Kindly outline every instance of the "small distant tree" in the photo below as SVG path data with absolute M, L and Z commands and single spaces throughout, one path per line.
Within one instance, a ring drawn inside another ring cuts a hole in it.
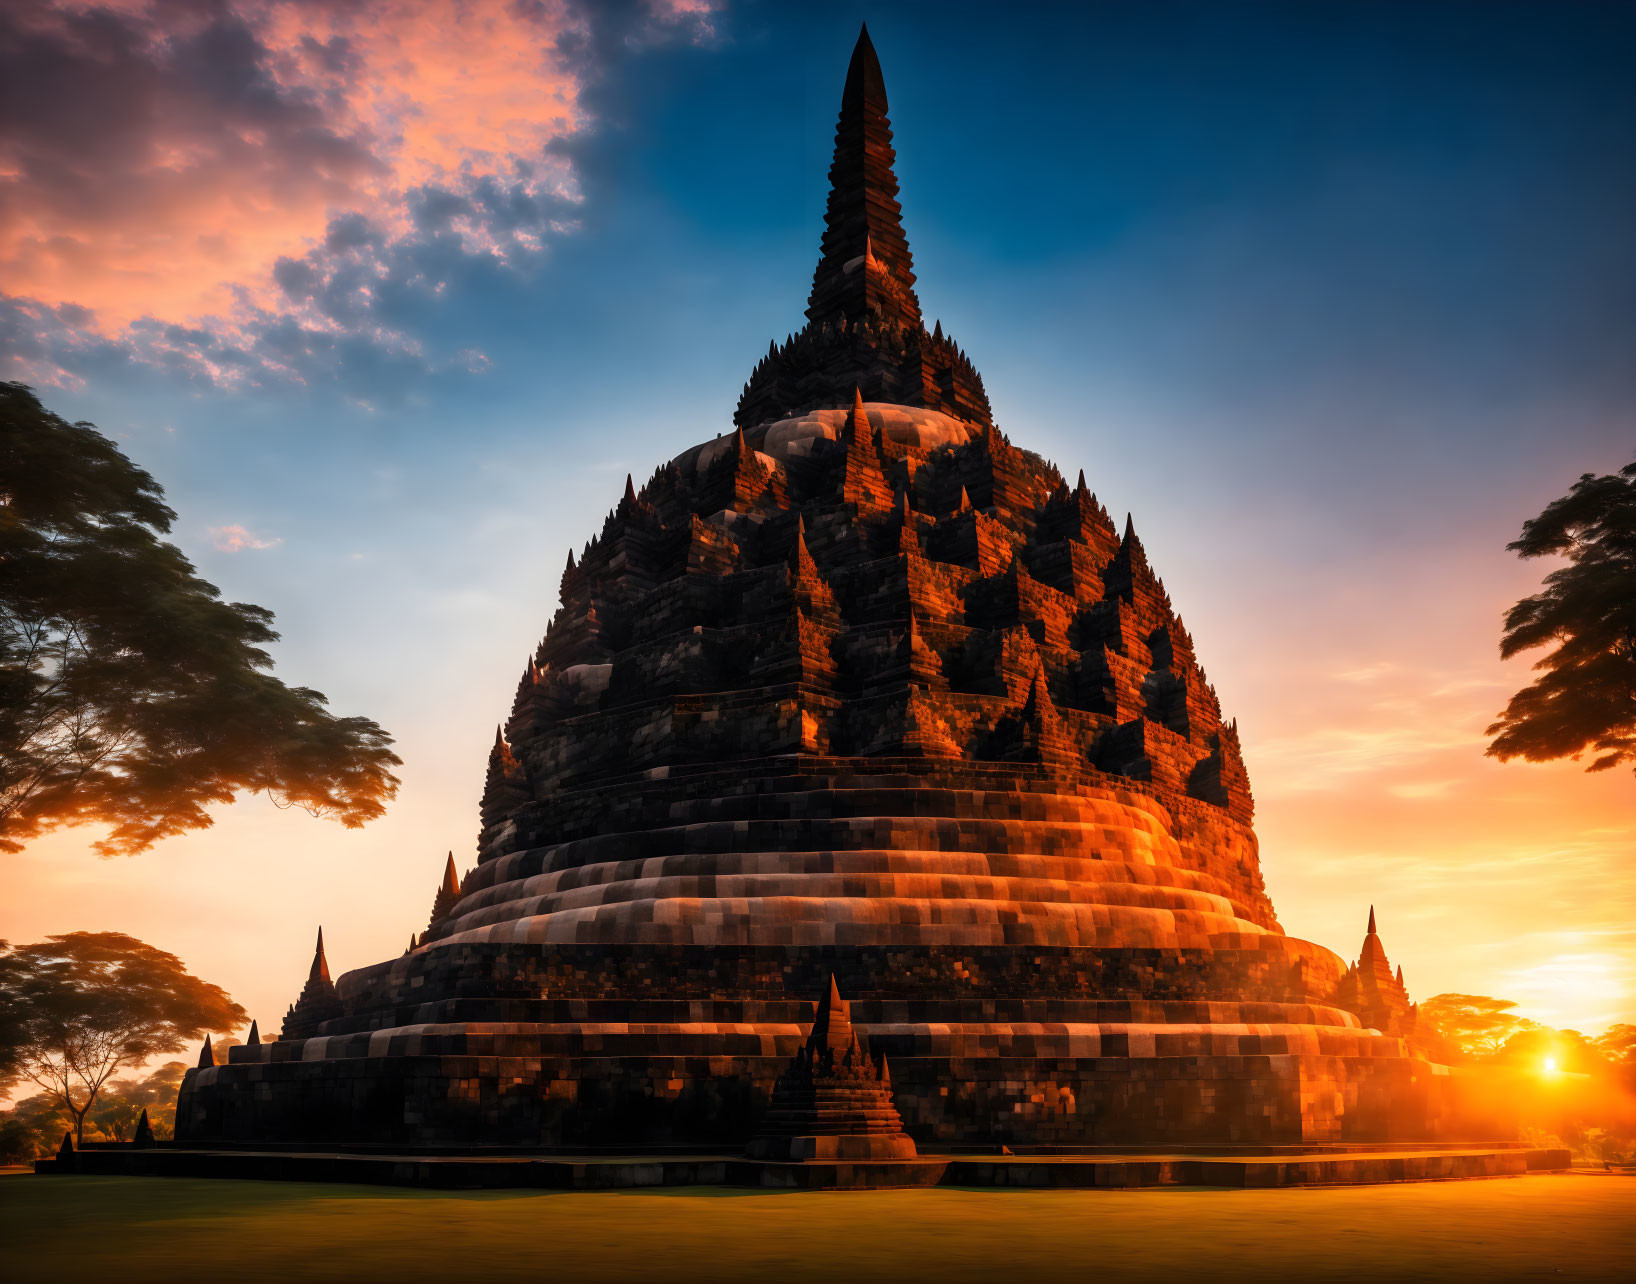
M 192 976 L 177 957 L 124 934 L 76 932 L 0 953 L 0 1000 L 15 1017 L 8 1028 L 9 1054 L 22 1076 L 37 1084 L 72 1117 L 76 1142 L 83 1141 L 86 1118 L 114 1072 L 157 1055 L 181 1052 L 188 1044 L 213 1031 L 230 1031 L 244 1024 L 247 1014 L 221 988 Z
M 159 539 L 175 519 L 157 482 L 89 424 L 69 423 L 45 409 L 27 386 L 0 382 L 0 851 L 17 851 L 26 840 L 62 826 L 105 821 L 111 833 L 94 846 L 105 855 L 139 852 L 166 836 L 211 825 L 206 807 L 254 791 L 355 828 L 380 815 L 398 786 L 390 737 L 369 718 L 333 716 L 317 690 L 288 687 L 269 673 L 273 615 L 259 606 L 224 602 L 176 547 Z
M 11 1109 L 0 1115 L 0 1163 L 10 1164 L 23 1163 L 52 1155 L 60 1144 L 65 1130 L 72 1127 L 72 1117 L 66 1114 L 60 1103 L 44 1094 L 36 1094 L 17 1100 Z
M 88 1121 L 102 1136 L 115 1141 L 125 1141 L 134 1137 L 139 1117 L 146 1110 L 150 1125 L 157 1138 L 164 1139 L 171 1135 L 179 1088 L 187 1068 L 186 1063 L 174 1061 L 160 1065 L 147 1075 L 139 1078 L 121 1078 L 110 1080 L 100 1092 L 96 1105 L 88 1116 Z M 225 1045 L 217 1051 L 220 1057 L 225 1050 Z
M 1624 1065 L 1636 1065 L 1636 1024 L 1613 1024 L 1601 1035 L 1590 1041 L 1599 1053 L 1610 1063 Z
M 1516 1035 L 1538 1028 L 1538 1024 L 1514 1013 L 1515 1002 L 1486 996 L 1446 993 L 1429 998 L 1418 1005 L 1418 1020 L 1429 1024 L 1467 1058 L 1479 1058 L 1497 1055 Z
M 83 1139 L 125 1141 L 132 1139 L 141 1113 L 146 1109 L 154 1137 L 163 1141 L 173 1136 L 175 1111 L 180 1083 L 188 1066 L 179 1060 L 161 1064 L 145 1076 L 112 1079 L 105 1084 L 85 1120 Z M 0 1163 L 22 1163 L 49 1156 L 57 1150 L 65 1130 L 73 1128 L 74 1118 L 56 1094 L 38 1093 L 18 1099 L 9 1110 L 0 1112 Z
M 1545 577 L 1544 590 L 1513 605 L 1505 618 L 1500 652 L 1504 659 L 1543 646 L 1555 647 L 1533 666 L 1540 676 L 1516 695 L 1486 732 L 1494 737 L 1487 753 L 1504 761 L 1517 756 L 1534 763 L 1593 752 L 1587 771 L 1602 771 L 1624 762 L 1636 763 L 1636 462 L 1611 475 L 1583 474 L 1567 495 L 1552 502 L 1538 517 L 1524 523 L 1521 538 L 1507 546 L 1525 559 L 1558 554 L 1568 562 Z

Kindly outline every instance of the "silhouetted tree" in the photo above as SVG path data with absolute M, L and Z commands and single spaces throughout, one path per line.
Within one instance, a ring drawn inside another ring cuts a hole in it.
M 172 1136 L 179 1088 L 188 1066 L 179 1060 L 161 1064 L 145 1076 L 110 1079 L 99 1092 L 94 1106 L 85 1117 L 84 1140 L 129 1141 L 135 1136 L 139 1117 L 146 1110 L 154 1137 L 164 1141 Z M 74 1118 L 56 1094 L 39 1093 L 16 1100 L 10 1110 L 0 1112 L 0 1164 L 23 1163 L 55 1154 L 65 1130 L 73 1128 Z
M 1494 1056 L 1516 1035 L 1539 1028 L 1537 1023 L 1514 1014 L 1515 1002 L 1485 996 L 1445 993 L 1424 1000 L 1418 1007 L 1418 1021 L 1428 1023 L 1467 1058 Z
M 211 825 L 206 807 L 250 790 L 355 828 L 380 815 L 397 788 L 390 737 L 367 718 L 334 716 L 317 690 L 288 687 L 269 674 L 272 613 L 254 605 L 224 602 L 176 547 L 159 539 L 174 519 L 158 484 L 88 423 L 70 424 L 48 411 L 25 385 L 0 382 L 0 850 L 17 851 L 26 840 L 60 826 L 102 821 L 112 830 L 96 847 L 103 854 L 140 852 L 162 837 Z
M 1503 658 L 1553 643 L 1555 648 L 1534 666 L 1541 674 L 1531 685 L 1513 696 L 1501 717 L 1486 730 L 1495 737 L 1487 752 L 1503 760 L 1518 757 L 1537 762 L 1595 752 L 1586 770 L 1602 771 L 1622 762 L 1636 762 L 1636 462 L 1611 475 L 1584 474 L 1568 493 L 1524 525 L 1521 538 L 1507 546 L 1525 558 L 1562 554 L 1569 561 L 1546 577 L 1544 590 L 1515 604 L 1506 615 L 1501 650 Z
M 10 1054 L 22 1075 L 36 1083 L 73 1118 L 77 1142 L 82 1141 L 86 1116 L 111 1076 L 122 1067 L 136 1065 L 152 1056 L 183 1051 L 189 1042 L 213 1031 L 229 1031 L 245 1023 L 246 1012 L 220 988 L 191 975 L 179 958 L 124 934 L 75 932 L 0 953 L 0 999 L 16 1017 L 9 1027 Z

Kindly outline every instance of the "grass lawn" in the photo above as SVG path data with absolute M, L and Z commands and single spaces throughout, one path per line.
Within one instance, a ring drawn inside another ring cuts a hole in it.
M 785 1193 L 699 1188 L 604 1192 L 437 1192 L 356 1186 L 150 1178 L 9 1176 L 0 1180 L 0 1278 L 10 1284 L 64 1280 L 176 1281 L 200 1266 L 213 1278 L 290 1281 L 537 1280 L 686 1281 L 736 1279 L 849 1284 L 878 1279 L 993 1280 L 1256 1279 L 1630 1279 L 1636 1256 L 1636 1178 L 1564 1175 L 1464 1182 L 1256 1191 L 1186 1189 L 1074 1191 L 959 1190 Z

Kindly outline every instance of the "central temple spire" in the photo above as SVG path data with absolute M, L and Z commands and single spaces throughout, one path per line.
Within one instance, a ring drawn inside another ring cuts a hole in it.
M 861 31 L 848 68 L 837 127 L 821 253 L 806 314 L 810 322 L 857 321 L 869 314 L 919 330 L 921 321 L 910 252 L 902 227 L 886 92 L 879 62 L 865 25 Z
M 773 343 L 750 375 L 734 415 L 735 425 L 745 429 L 818 408 L 846 408 L 860 392 L 865 401 L 931 409 L 978 426 L 989 426 L 993 419 L 980 377 L 966 355 L 939 325 L 929 333 L 923 323 L 909 246 L 902 226 L 885 84 L 873 44 L 864 27 L 854 48 L 842 93 L 820 256 L 806 310 L 807 325 L 783 344 Z

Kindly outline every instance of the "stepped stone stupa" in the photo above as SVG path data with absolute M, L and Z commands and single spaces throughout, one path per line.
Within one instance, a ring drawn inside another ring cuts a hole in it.
M 1414 1014 L 1372 928 L 1358 967 L 1282 931 L 1263 885 L 1241 746 L 1129 518 L 1117 527 L 1095 495 L 999 431 L 976 369 L 941 326 L 925 327 L 900 214 L 882 71 L 865 32 L 845 78 L 821 252 L 802 329 L 755 366 L 728 432 L 682 452 L 624 496 L 561 579 L 561 606 L 524 672 L 489 758 L 476 865 L 460 879 L 450 858 L 426 929 L 403 956 L 330 979 L 322 948 L 278 1039 L 230 1049 L 225 1062 L 189 1071 L 176 1120 L 182 1141 L 576 1148 L 670 1146 L 793 1158 L 1003 1146 L 1398 1140 L 1436 1135 L 1446 1077 L 1406 1042 Z

